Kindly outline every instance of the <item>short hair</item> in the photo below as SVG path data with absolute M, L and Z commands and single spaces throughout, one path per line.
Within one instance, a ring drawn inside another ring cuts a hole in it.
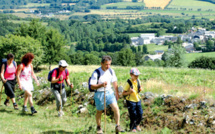
M 14 59 L 14 55 L 10 53 L 7 55 L 7 60 L 12 59 Z
M 110 56 L 106 55 L 102 57 L 101 63 L 104 63 L 106 61 L 112 61 L 112 58 Z
M 26 67 L 34 58 L 34 54 L 32 53 L 26 53 L 22 58 L 21 63 L 23 63 Z

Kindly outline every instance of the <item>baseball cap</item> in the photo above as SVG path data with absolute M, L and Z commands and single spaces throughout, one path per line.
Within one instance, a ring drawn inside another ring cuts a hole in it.
M 60 60 L 59 63 L 59 65 L 63 67 L 67 67 L 68 65 L 66 61 L 64 60 Z
M 137 68 L 131 68 L 130 73 L 130 74 L 139 75 L 141 74 Z

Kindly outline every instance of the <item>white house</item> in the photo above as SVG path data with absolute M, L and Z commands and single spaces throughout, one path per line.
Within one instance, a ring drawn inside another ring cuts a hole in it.
M 152 60 L 153 61 L 157 59 L 160 60 L 161 60 L 162 56 L 161 54 L 158 54 L 154 55 L 148 55 L 143 58 L 147 61 L 150 60 Z
M 155 38 L 155 33 L 149 33 L 147 34 L 141 34 L 140 37 L 143 38 L 147 37 L 148 38 L 151 40 Z

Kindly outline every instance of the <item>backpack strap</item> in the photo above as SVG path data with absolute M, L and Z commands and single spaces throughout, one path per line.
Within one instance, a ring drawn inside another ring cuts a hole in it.
M 137 81 L 138 86 L 137 84 L 138 92 L 139 94 L 140 90 L 140 83 L 138 78 Z
M 113 74 L 112 69 L 110 67 L 109 70 L 111 74 L 112 76 Z
M 97 85 L 100 77 L 100 71 L 97 69 L 95 70 L 97 74 Z
M 133 89 L 133 86 L 131 81 L 130 80 L 129 78 L 127 81 L 131 88 Z

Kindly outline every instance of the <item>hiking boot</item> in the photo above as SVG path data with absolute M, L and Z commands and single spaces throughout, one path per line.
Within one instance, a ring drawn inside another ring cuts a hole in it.
M 32 115 L 36 113 L 38 112 L 33 108 L 35 107 L 31 107 L 31 111 Z
M 9 106 L 9 100 L 6 99 L 4 103 L 5 106 Z
M 62 112 L 60 111 L 58 111 L 58 117 L 62 117 Z
M 15 104 L 13 105 L 15 110 L 19 110 L 18 106 L 19 105 Z
M 103 134 L 103 132 L 100 126 L 97 126 L 97 134 Z
M 23 111 L 24 112 L 28 112 L 28 110 L 26 106 L 23 106 L 22 112 Z
M 115 131 L 116 133 L 121 132 L 126 132 L 123 130 L 122 129 L 119 124 L 117 127 L 116 125 Z

